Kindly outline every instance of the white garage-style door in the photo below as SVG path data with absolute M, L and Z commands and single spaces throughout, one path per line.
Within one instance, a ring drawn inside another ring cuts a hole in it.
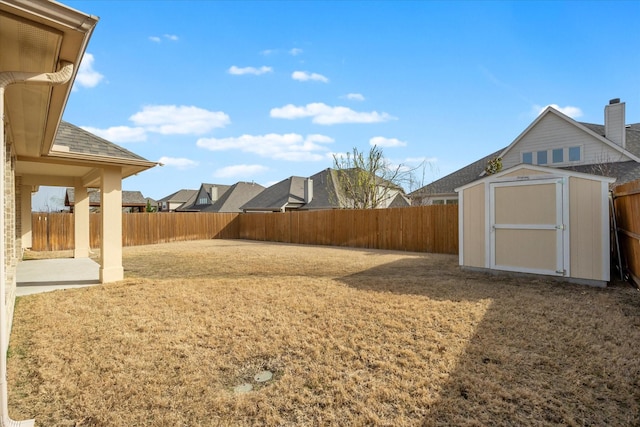
M 555 178 L 526 181 L 490 183 L 490 224 L 491 268 L 510 271 L 562 276 L 567 275 L 568 261 L 568 238 L 565 211 L 568 207 L 564 193 L 564 180 Z

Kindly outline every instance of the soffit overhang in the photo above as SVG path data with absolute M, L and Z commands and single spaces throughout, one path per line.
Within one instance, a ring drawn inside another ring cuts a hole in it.
M 42 73 L 58 72 L 61 61 L 66 61 L 74 64 L 72 77 L 68 83 L 57 86 L 38 85 L 19 83 L 9 85 L 5 92 L 5 126 L 7 138 L 14 147 L 17 155 L 37 158 L 49 153 L 53 145 L 57 129 L 59 124 L 83 55 L 98 18 L 75 10 L 55 2 L 43 0 L 0 0 L 0 44 L 2 51 L 0 58 L 0 72 L 7 71 Z

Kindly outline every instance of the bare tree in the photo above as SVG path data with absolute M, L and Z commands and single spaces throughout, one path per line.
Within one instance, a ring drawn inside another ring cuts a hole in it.
M 393 165 L 385 158 L 381 149 L 374 145 L 367 154 L 355 148 L 345 155 L 334 155 L 334 167 L 337 187 L 342 194 L 339 201 L 341 207 L 346 208 L 367 209 L 384 207 L 390 199 L 399 193 L 405 193 L 401 185 L 403 180 L 407 180 L 415 169 L 408 169 L 403 165 Z

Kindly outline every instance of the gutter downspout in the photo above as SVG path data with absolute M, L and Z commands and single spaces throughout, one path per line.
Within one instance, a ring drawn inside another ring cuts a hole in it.
M 74 66 L 71 62 L 60 61 L 62 67 L 58 72 L 48 73 L 14 72 L 0 72 L 0 199 L 0 230 L 5 230 L 5 202 L 4 198 L 5 190 L 5 135 L 4 98 L 5 88 L 13 83 L 40 84 L 52 86 L 68 83 L 73 74 Z M 4 248 L 6 244 L 4 232 L 0 232 L 0 427 L 31 427 L 35 425 L 35 420 L 15 421 L 9 418 L 8 407 L 7 362 L 7 354 L 9 339 L 6 293 L 7 289 L 6 282 L 6 273 Z

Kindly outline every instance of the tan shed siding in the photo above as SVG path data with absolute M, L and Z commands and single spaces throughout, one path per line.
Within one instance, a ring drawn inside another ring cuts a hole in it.
M 538 185 L 516 186 L 495 187 L 495 220 L 496 224 L 556 224 L 556 216 L 555 209 L 549 209 L 549 206 L 555 206 L 555 184 L 542 184 Z
M 601 182 L 574 177 L 570 177 L 569 189 L 570 193 L 569 207 L 570 211 L 570 277 L 598 280 L 604 280 L 605 276 L 603 271 L 602 254 L 602 234 L 600 226 L 602 222 L 602 207 Z
M 468 266 L 485 268 L 485 187 L 483 183 L 464 190 L 463 221 L 463 232 L 464 240 L 462 249 L 464 252 L 464 265 Z
M 579 163 L 589 164 L 630 160 L 615 150 L 607 146 L 595 137 L 560 118 L 553 114 L 548 114 L 521 139 L 503 158 L 503 169 L 507 169 L 521 163 L 521 151 L 534 152 L 559 148 L 579 146 L 583 146 L 583 161 Z M 550 156 L 548 166 L 554 167 Z

